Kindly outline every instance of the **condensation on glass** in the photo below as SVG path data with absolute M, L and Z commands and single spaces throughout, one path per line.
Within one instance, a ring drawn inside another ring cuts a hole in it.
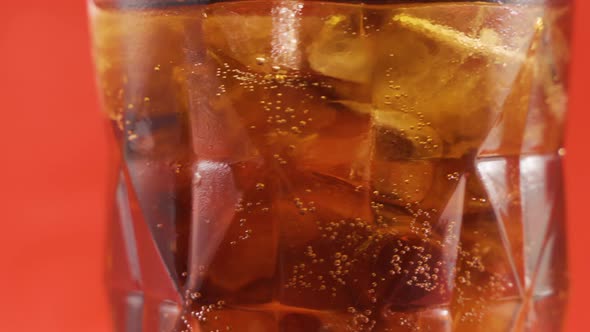
M 104 113 L 112 123 L 118 180 L 112 224 L 108 276 L 116 332 L 230 331 L 239 332 L 449 332 L 560 331 L 567 295 L 562 176 L 562 134 L 567 96 L 570 7 L 568 1 L 509 1 L 501 2 L 405 1 L 330 2 L 316 1 L 105 1 L 90 3 L 97 73 Z

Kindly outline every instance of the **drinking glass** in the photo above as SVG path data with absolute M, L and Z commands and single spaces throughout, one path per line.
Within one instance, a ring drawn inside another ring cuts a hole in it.
M 560 331 L 567 298 L 567 273 L 564 232 L 564 203 L 562 183 L 562 138 L 568 83 L 570 1 L 490 1 L 295 1 L 89 0 L 94 52 L 102 106 L 116 142 L 112 147 L 118 161 L 111 166 L 117 178 L 108 257 L 108 281 L 116 332 L 230 331 L 239 332 L 449 332 Z

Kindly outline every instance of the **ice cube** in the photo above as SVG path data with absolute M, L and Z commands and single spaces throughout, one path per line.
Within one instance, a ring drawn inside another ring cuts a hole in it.
M 271 164 L 294 165 L 305 168 L 306 159 L 317 159 L 316 162 L 325 163 L 325 158 L 318 158 L 312 150 L 323 153 L 322 149 L 332 149 L 332 144 L 339 143 L 334 140 L 321 144 L 315 144 L 317 136 L 328 139 L 349 137 L 353 140 L 358 140 L 359 133 L 368 122 L 367 116 L 356 115 L 342 106 L 328 102 L 324 93 L 327 88 L 314 86 L 314 78 L 306 76 L 293 71 L 287 71 L 277 74 L 280 78 L 240 69 L 229 65 L 217 67 L 211 58 L 194 68 L 189 80 L 189 87 L 200 87 L 190 90 L 190 97 L 193 144 L 196 153 L 207 158 L 234 161 L 247 160 L 258 157 Z
M 333 111 L 334 117 L 325 126 L 305 137 L 295 146 L 295 158 L 299 168 L 309 171 L 343 180 L 358 185 L 364 185 L 368 179 L 370 156 L 372 144 L 370 134 L 370 115 L 354 112 L 340 104 L 333 104 L 316 109 L 317 111 L 324 112 L 321 108 L 326 108 Z
M 535 25 L 535 14 L 518 11 L 512 12 L 504 11 L 496 18 L 492 7 L 485 7 L 480 16 L 481 24 L 467 34 L 454 26 L 460 23 L 449 20 L 456 6 L 414 7 L 402 10 L 391 17 L 391 21 L 382 28 L 384 37 L 392 41 L 379 44 L 383 60 L 379 65 L 380 70 L 376 71 L 374 101 L 379 109 L 409 112 L 423 117 L 423 121 L 431 124 L 445 144 L 444 155 L 458 157 L 477 149 L 500 112 L 503 105 L 514 84 L 518 72 L 525 60 L 526 49 Z M 521 31 L 511 30 L 501 19 L 512 22 L 518 20 L 524 21 Z M 430 17 L 434 11 L 439 11 L 438 17 L 446 17 L 443 25 Z M 483 6 L 473 5 L 478 8 Z
M 187 79 L 187 84 L 190 89 L 188 95 L 190 110 L 188 114 L 191 126 L 191 138 L 192 148 L 195 154 L 204 159 L 231 162 L 235 162 L 259 158 L 259 153 L 248 129 L 249 123 L 241 117 L 238 102 L 244 99 L 242 90 L 230 90 L 230 95 L 219 95 L 219 87 L 223 84 L 216 75 L 216 66 L 211 59 L 207 59 L 203 62 L 193 67 Z
M 496 220 L 494 214 L 488 211 L 465 217 L 461 234 L 461 246 L 457 266 L 455 299 L 470 298 L 480 298 L 488 301 L 511 298 L 520 296 L 520 282 L 514 264 L 514 258 L 510 248 L 504 245 L 500 225 L 501 221 Z
M 120 13 L 105 12 L 96 16 L 95 47 L 97 62 L 97 74 L 103 95 L 101 96 L 103 107 L 109 114 L 119 132 L 124 145 L 130 153 L 159 157 L 175 153 L 176 150 L 186 147 L 187 135 L 189 135 L 187 114 L 188 110 L 185 68 L 185 29 L 199 23 L 194 14 L 198 11 L 189 10 L 168 15 L 157 15 L 135 11 L 127 11 Z
M 291 198 L 277 199 L 273 204 L 273 208 L 280 219 L 280 242 L 284 250 L 295 250 L 303 253 L 305 246 L 320 237 L 319 223 L 317 219 L 318 215 L 316 213 L 317 206 L 314 200 L 307 195 L 294 194 Z
M 272 294 L 273 285 L 271 281 L 276 268 L 278 239 L 277 224 L 270 207 L 272 202 L 273 178 L 263 166 L 256 162 L 244 162 L 232 165 L 225 163 L 202 160 L 196 166 L 193 187 L 193 223 L 191 233 L 189 288 L 193 291 L 211 292 L 203 297 L 223 299 L 229 303 L 241 303 L 258 302 L 268 300 Z
M 559 49 L 551 38 L 560 38 L 552 34 L 561 27 L 553 26 L 551 19 L 552 11 L 548 11 L 544 17 L 539 17 L 536 22 L 534 33 L 530 38 L 530 44 L 527 50 L 527 58 L 523 65 L 518 69 L 518 73 L 510 93 L 502 106 L 501 115 L 493 126 L 477 154 L 481 156 L 494 155 L 508 155 L 521 153 L 532 154 L 555 153 L 562 144 L 563 120 L 567 98 L 564 89 L 566 79 L 563 73 L 565 65 L 560 59 L 555 59 L 554 49 Z
M 335 177 L 365 188 L 370 177 L 373 190 L 377 190 L 380 194 L 393 200 L 397 199 L 402 205 L 407 202 L 418 202 L 426 195 L 432 181 L 433 167 L 429 160 L 420 160 L 440 157 L 442 153 L 442 145 L 436 132 L 411 114 L 399 112 L 374 110 L 370 105 L 351 101 L 340 101 L 336 103 L 345 107 L 337 115 L 332 126 L 324 128 L 316 135 L 310 135 L 301 142 L 296 149 L 297 160 L 301 162 L 301 168 L 321 174 Z M 347 149 L 335 149 L 336 146 L 347 146 Z
M 255 4 L 226 4 L 222 6 L 210 7 L 205 12 L 203 31 L 205 35 L 205 42 L 208 49 L 224 58 L 241 64 L 252 70 L 259 72 L 272 72 L 275 67 L 294 69 L 299 69 L 302 64 L 303 51 L 300 45 L 305 45 L 312 34 L 316 32 L 321 21 L 317 17 L 301 15 L 302 4 L 295 2 L 285 2 L 267 3 L 262 2 Z
M 383 161 L 378 159 L 378 154 L 373 159 L 371 171 L 371 190 L 373 199 L 381 203 L 409 209 L 414 212 L 418 210 L 435 211 L 435 215 L 445 209 L 450 203 L 450 199 L 457 190 L 461 191 L 460 181 L 465 172 L 465 161 L 454 159 L 395 160 L 391 161 Z
M 537 41 L 535 45 L 535 59 L 533 68 L 534 80 L 530 88 L 530 104 L 522 141 L 522 153 L 554 153 L 561 147 L 562 143 L 565 109 L 567 105 L 567 65 L 569 57 L 567 53 L 567 42 L 564 37 L 565 29 L 563 21 L 567 15 L 567 11 L 546 11 L 544 19 L 540 21 Z
M 317 173 L 305 178 L 313 181 L 308 183 L 307 188 L 312 190 L 307 194 L 308 199 L 316 202 L 316 210 L 318 214 L 322 215 L 324 221 L 328 221 L 346 219 L 359 219 L 366 222 L 372 218 L 370 207 L 368 188 L 356 186 L 354 183 Z
M 258 15 L 243 15 L 224 8 L 206 10 L 207 16 L 203 23 L 203 31 L 206 37 L 206 42 L 208 46 L 213 52 L 220 53 L 244 65 L 254 68 L 265 64 L 266 58 L 271 51 L 272 31 L 272 19 L 270 16 Z
M 228 93 L 221 96 L 233 104 L 242 120 L 250 130 L 253 138 L 260 138 L 259 142 L 266 142 L 266 144 L 275 144 L 274 140 L 278 140 L 295 137 L 300 138 L 317 133 L 324 128 L 334 126 L 338 123 L 338 116 L 341 110 L 327 103 L 321 89 L 313 87 L 314 78 L 305 77 L 295 72 L 289 71 L 278 75 L 282 77 L 278 82 L 274 77 L 258 76 L 253 81 L 246 78 L 244 73 L 237 75 L 233 81 L 227 81 L 227 87 Z M 246 86 L 242 80 L 248 81 Z M 292 141 L 286 145 L 296 143 Z
M 294 306 L 332 310 L 342 310 L 356 303 L 366 287 L 369 266 L 367 257 L 362 257 L 362 246 L 372 234 L 367 225 L 372 224 L 368 191 L 358 190 L 354 185 L 336 178 L 316 175 L 302 174 L 292 190 L 288 191 L 294 196 L 282 194 L 285 198 L 281 200 L 280 231 L 281 235 L 279 256 L 281 260 L 280 271 L 280 302 Z
M 101 27 L 96 29 L 95 39 L 98 77 L 101 86 L 103 107 L 115 123 L 125 145 L 132 153 L 161 156 L 170 153 L 177 147 L 184 147 L 188 133 L 186 77 L 184 70 L 186 41 L 184 35 L 185 28 L 195 24 L 198 20 L 192 19 L 190 10 L 183 14 L 155 15 L 140 13 L 134 11 L 116 14 L 107 14 L 99 15 L 96 23 Z
M 183 97 L 181 68 L 184 63 L 185 29 L 199 21 L 195 17 L 195 11 L 189 10 L 168 15 L 153 15 L 136 11 L 119 12 L 112 14 L 106 11 L 94 17 L 94 41 L 99 85 L 101 86 L 103 107 L 113 120 L 123 123 L 121 116 L 128 111 L 148 115 L 186 111 L 186 101 Z
M 186 80 L 183 71 L 184 59 L 182 29 L 186 22 L 183 18 L 175 17 L 167 19 L 144 18 L 148 22 L 137 23 L 138 18 L 130 15 L 130 21 L 143 28 L 127 26 L 121 22 L 112 22 L 115 32 L 99 38 L 106 38 L 97 44 L 98 62 L 105 61 L 102 68 L 99 64 L 98 74 L 101 87 L 103 107 L 114 122 L 126 147 L 132 152 L 147 155 L 164 155 L 185 144 L 185 138 L 188 132 Z M 129 28 L 123 32 L 118 29 Z
M 363 32 L 362 27 L 363 24 L 360 10 L 355 12 L 349 9 L 350 13 L 343 10 L 341 13 L 332 15 L 326 18 L 323 25 L 310 45 L 307 50 L 310 67 L 315 71 L 327 76 L 337 78 L 342 80 L 360 83 L 368 83 L 371 78 L 374 59 L 372 50 L 374 42 L 371 37 Z
M 450 282 L 446 276 L 449 268 L 447 260 L 441 246 L 424 240 L 423 236 L 410 232 L 405 234 L 392 235 L 387 236 L 377 258 L 374 269 L 377 275 L 373 292 L 375 301 L 381 305 L 387 305 L 403 311 L 411 307 L 425 307 L 449 303 L 451 295 L 447 289 Z
M 448 304 L 451 298 L 455 263 L 457 259 L 458 246 L 465 190 L 465 179 L 460 175 L 458 179 L 444 185 L 444 190 L 435 189 L 428 194 L 437 197 L 434 201 L 429 198 L 420 203 L 397 206 L 380 203 L 374 205 L 376 220 L 375 231 L 378 235 L 379 240 L 374 247 L 377 254 L 374 268 L 376 275 L 374 300 L 405 311 L 409 307 L 423 307 Z

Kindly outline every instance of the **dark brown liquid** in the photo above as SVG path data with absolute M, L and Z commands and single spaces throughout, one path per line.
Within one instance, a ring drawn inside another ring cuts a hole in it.
M 561 180 L 561 139 L 565 102 L 568 8 L 467 3 L 369 5 L 282 1 L 274 2 L 246 1 L 152 9 L 92 9 L 99 81 L 106 113 L 112 120 L 123 158 L 111 255 L 113 300 L 118 331 L 133 331 L 356 332 L 441 331 L 558 331 L 566 291 Z

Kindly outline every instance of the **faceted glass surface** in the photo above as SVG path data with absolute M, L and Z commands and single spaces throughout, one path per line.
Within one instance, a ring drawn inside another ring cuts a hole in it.
M 113 314 L 116 332 L 199 332 L 222 331 L 253 332 L 450 332 L 559 331 L 567 297 L 563 196 L 561 172 L 563 118 L 565 113 L 570 9 L 565 1 L 514 1 L 509 4 L 474 2 L 396 2 L 365 4 L 281 0 L 162 5 L 155 2 L 104 2 L 91 6 L 97 71 L 104 111 L 111 121 L 120 159 L 108 263 Z

